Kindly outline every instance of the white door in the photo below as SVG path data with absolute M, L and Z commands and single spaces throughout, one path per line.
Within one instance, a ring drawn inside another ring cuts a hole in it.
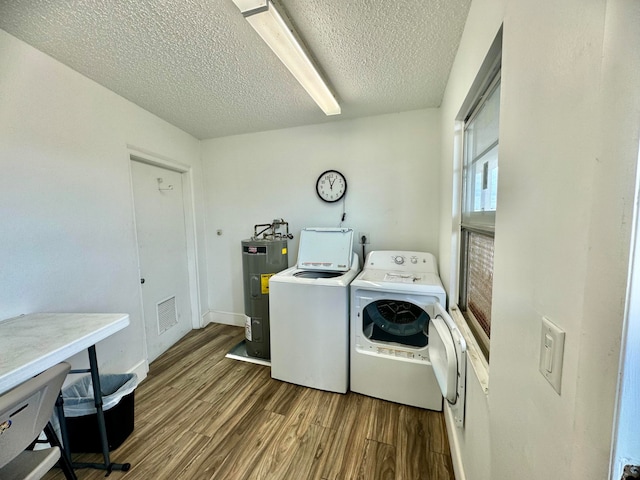
M 183 197 L 182 174 L 174 171 L 132 160 L 131 164 L 135 211 L 135 218 L 139 252 L 140 272 L 148 357 L 149 362 L 154 360 L 192 329 L 184 203 Z

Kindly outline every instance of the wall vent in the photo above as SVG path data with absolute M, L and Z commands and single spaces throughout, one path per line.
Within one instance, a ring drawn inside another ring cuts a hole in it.
M 176 302 L 175 295 L 157 304 L 158 329 L 158 333 L 161 334 L 173 326 L 177 324 L 177 317 Z

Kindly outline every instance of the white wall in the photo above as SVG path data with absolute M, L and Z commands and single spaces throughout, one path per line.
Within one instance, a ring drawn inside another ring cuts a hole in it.
M 200 147 L 197 139 L 170 125 L 4 32 L 0 31 L 0 214 L 0 319 L 38 311 L 63 312 L 122 312 L 130 314 L 131 326 L 98 345 L 98 357 L 104 371 L 127 371 L 145 364 L 140 292 L 127 143 L 192 166 L 196 177 L 201 178 Z M 203 245 L 202 187 L 198 182 L 196 194 L 199 205 L 198 241 Z M 206 268 L 202 265 L 201 288 L 206 292 Z M 73 363 L 82 364 L 85 356 L 78 356 Z
M 337 169 L 345 174 L 348 184 L 346 200 L 346 219 L 343 225 L 369 234 L 371 242 L 366 251 L 387 249 L 430 251 L 437 255 L 438 243 L 440 124 L 439 110 L 431 109 L 335 122 L 330 124 L 302 127 L 208 140 L 203 142 L 203 157 L 207 195 L 207 253 L 210 283 L 209 301 L 213 320 L 239 324 L 243 310 L 241 240 L 252 236 L 254 224 L 269 223 L 275 218 L 285 218 L 296 238 L 289 243 L 289 264 L 296 264 L 299 229 L 312 226 L 339 227 L 342 214 L 342 203 L 328 204 L 321 201 L 315 193 L 316 179 L 326 169 Z M 215 234 L 218 229 L 223 231 L 222 237 Z M 357 244 L 355 250 L 360 254 L 361 250 Z
M 608 477 L 624 304 L 637 153 L 638 117 L 632 117 L 638 97 L 638 86 L 619 87 L 628 80 L 616 75 L 615 69 L 628 60 L 638 41 L 628 31 L 616 32 L 616 22 L 610 22 L 611 8 L 618 6 L 617 19 L 632 13 L 622 0 L 588 2 L 570 1 L 474 0 L 442 108 L 443 134 L 440 263 L 446 287 L 455 292 L 457 260 L 450 233 L 457 227 L 455 196 L 459 178 L 454 166 L 456 133 L 454 120 L 500 23 L 504 21 L 500 142 L 500 162 L 489 390 L 484 400 L 489 428 L 486 450 L 490 460 L 488 469 L 476 460 L 481 441 L 464 442 L 469 433 L 459 432 L 462 459 L 468 479 L 544 478 L 601 479 Z M 566 331 L 562 392 L 558 396 L 538 371 L 541 319 L 544 314 Z M 614 98 L 618 109 L 606 115 Z M 628 49 L 611 48 L 615 43 L 628 45 Z M 631 139 L 620 146 L 619 137 Z
M 471 5 L 461 43 L 454 62 L 441 108 L 442 121 L 441 208 L 439 239 L 439 261 L 441 278 L 448 292 L 450 305 L 456 302 L 458 258 L 456 252 L 459 231 L 460 169 L 459 159 L 461 140 L 461 132 L 457 127 L 456 119 L 487 54 L 490 47 L 500 28 L 504 14 L 505 2 L 493 0 L 474 0 Z M 467 390 L 465 428 L 459 429 L 447 422 L 454 463 L 458 480 L 498 480 L 499 476 L 491 476 L 492 446 L 490 440 L 490 415 L 487 388 L 488 370 L 485 363 L 476 356 L 476 361 L 469 356 L 467 362 Z

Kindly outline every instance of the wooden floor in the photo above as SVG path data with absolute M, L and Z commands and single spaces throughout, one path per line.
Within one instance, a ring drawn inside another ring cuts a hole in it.
M 224 358 L 225 354 L 243 338 L 244 328 L 211 324 L 204 329 L 193 331 L 151 365 L 149 375 L 137 388 L 135 396 L 135 429 L 131 436 L 110 455 L 113 462 L 131 462 L 131 471 L 111 473 L 110 479 L 142 480 L 163 479 L 272 479 L 295 480 L 319 479 L 454 480 L 443 415 L 439 413 L 400 405 L 352 393 L 340 395 L 302 387 L 270 379 L 269 367 Z M 103 479 L 106 472 L 85 469 L 76 471 L 79 479 Z M 75 461 L 101 461 L 101 455 L 74 455 Z M 54 469 L 44 479 L 64 479 L 60 470 Z

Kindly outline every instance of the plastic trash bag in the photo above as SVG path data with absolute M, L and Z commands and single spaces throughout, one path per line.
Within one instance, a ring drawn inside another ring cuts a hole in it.
M 87 375 L 76 382 L 62 389 L 65 417 L 77 417 L 95 414 L 97 411 L 95 405 L 95 400 L 93 394 L 93 386 L 91 376 Z M 103 411 L 108 410 L 117 405 L 123 397 L 134 391 L 137 386 L 137 375 L 133 373 L 128 374 L 100 374 L 100 380 L 103 397 Z M 53 414 L 50 420 L 58 439 L 62 440 L 59 421 L 55 408 Z
M 65 417 L 77 417 L 96 413 L 93 385 L 91 375 L 84 377 L 78 381 L 62 389 Z M 137 376 L 134 372 L 127 374 L 100 374 L 100 381 L 102 393 L 103 410 L 105 411 L 117 405 L 122 398 L 132 392 L 137 386 Z

